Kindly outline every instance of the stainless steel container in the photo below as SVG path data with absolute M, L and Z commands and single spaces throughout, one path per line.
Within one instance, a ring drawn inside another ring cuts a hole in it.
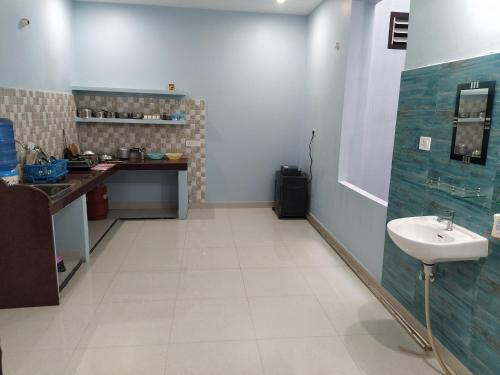
M 78 117 L 83 118 L 91 118 L 92 116 L 92 110 L 87 108 L 81 108 L 77 110 Z
M 118 158 L 121 159 L 128 159 L 130 156 L 130 149 L 126 147 L 120 147 L 118 150 Z
M 130 149 L 129 158 L 132 159 L 140 159 L 141 157 L 141 149 L 139 148 L 132 148 Z

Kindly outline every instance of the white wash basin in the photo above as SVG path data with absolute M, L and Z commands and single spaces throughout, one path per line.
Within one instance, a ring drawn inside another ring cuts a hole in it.
M 423 216 L 421 217 L 412 217 L 396 219 L 391 221 L 387 224 L 387 228 L 390 238 L 405 252 L 409 255 L 420 260 L 424 263 L 431 264 L 442 262 L 474 260 L 488 256 L 488 243 L 487 239 L 473 232 L 458 225 L 454 224 L 451 231 L 446 230 L 447 222 L 438 222 L 437 216 Z

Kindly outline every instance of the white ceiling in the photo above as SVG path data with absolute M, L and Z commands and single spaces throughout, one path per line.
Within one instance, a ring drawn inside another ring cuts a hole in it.
M 283 4 L 279 4 L 274 0 L 75 0 L 78 1 L 83 1 L 130 4 L 157 5 L 188 8 L 209 9 L 250 12 L 273 13 L 305 15 L 309 14 L 322 0 L 288 0 Z

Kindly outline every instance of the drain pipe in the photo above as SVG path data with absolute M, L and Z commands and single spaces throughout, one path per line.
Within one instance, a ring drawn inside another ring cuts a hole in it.
M 433 266 L 424 263 L 425 285 L 425 313 L 427 330 L 428 338 L 432 348 L 432 350 L 437 360 L 443 371 L 443 375 L 455 375 L 452 369 L 447 366 L 442 359 L 441 355 L 437 349 L 434 339 L 432 331 L 431 315 L 430 300 L 430 284 L 433 278 Z

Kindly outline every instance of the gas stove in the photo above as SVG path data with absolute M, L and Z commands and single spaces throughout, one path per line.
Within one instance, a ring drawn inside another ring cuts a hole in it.
M 79 157 L 72 158 L 68 160 L 67 166 L 68 170 L 89 170 L 97 164 L 94 160 L 88 157 L 82 156 L 77 156 Z

